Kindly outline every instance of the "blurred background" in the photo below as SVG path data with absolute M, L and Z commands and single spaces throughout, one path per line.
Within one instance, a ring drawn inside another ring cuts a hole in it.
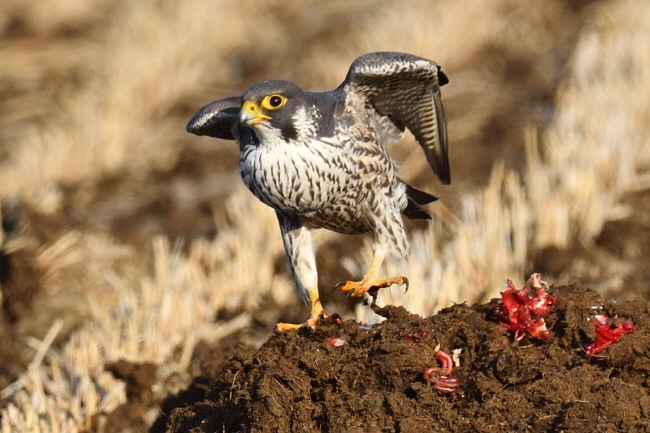
M 157 366 L 152 380 L 159 400 L 189 383 L 198 347 L 226 348 L 224 341 L 261 345 L 278 320 L 302 321 L 309 315 L 291 282 L 275 216 L 243 187 L 238 172 L 238 150 L 235 143 L 188 135 L 183 126 L 204 103 L 238 94 L 263 78 L 285 78 L 310 91 L 330 90 L 339 85 L 355 57 L 371 51 L 404 51 L 437 61 L 451 81 L 442 91 L 450 138 L 451 186 L 440 186 L 411 136 L 390 147 L 405 179 L 441 198 L 428 208 L 435 217 L 430 223 L 409 223 L 412 253 L 407 263 L 388 264 L 386 272 L 405 272 L 412 284 L 406 295 L 397 288 L 383 292 L 380 301 L 400 304 L 423 316 L 456 302 L 485 302 L 505 289 L 506 278 L 521 285 L 532 272 L 541 272 L 548 283 L 588 285 L 614 298 L 649 297 L 650 121 L 650 4 L 633 0 L 493 0 L 436 0 L 415 2 L 320 0 L 289 1 L 119 0 L 4 0 L 0 5 L 0 194 L 2 221 L 0 260 L 0 384 L 2 431 L 110 431 L 110 415 L 126 401 L 125 387 L 105 366 L 120 359 Z M 330 292 L 336 282 L 363 276 L 371 259 L 368 238 L 317 232 L 319 279 L 327 310 L 367 319 L 367 311 Z M 137 417 L 142 430 L 152 424 L 159 412 L 155 401 Z

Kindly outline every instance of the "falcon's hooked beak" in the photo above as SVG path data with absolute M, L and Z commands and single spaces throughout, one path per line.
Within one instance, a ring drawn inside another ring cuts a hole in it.
M 265 120 L 270 120 L 271 117 L 263 114 L 261 108 L 256 102 L 247 101 L 242 104 L 242 107 L 240 113 L 240 122 L 247 126 L 252 126 L 257 124 Z

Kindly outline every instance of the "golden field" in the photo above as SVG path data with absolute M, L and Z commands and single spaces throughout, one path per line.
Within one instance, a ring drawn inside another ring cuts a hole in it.
M 126 400 L 125 385 L 104 369 L 106 364 L 121 359 L 158 365 L 153 390 L 158 399 L 187 387 L 192 375 L 193 352 L 200 342 L 218 346 L 224 338 L 260 345 L 287 308 L 305 316 L 287 270 L 275 215 L 244 188 L 237 172 L 237 147 L 232 143 L 191 136 L 183 128 L 194 112 L 207 102 L 239 93 L 265 77 L 286 78 L 309 90 L 330 90 L 340 83 L 354 57 L 370 51 L 404 51 L 438 61 L 451 81 L 442 89 L 449 129 L 452 184 L 446 188 L 436 183 L 420 151 L 410 138 L 390 149 L 402 168 L 402 177 L 442 198 L 429 207 L 435 218 L 427 225 L 411 224 L 411 258 L 405 263 L 388 265 L 387 271 L 403 270 L 412 283 L 406 295 L 395 289 L 380 294 L 380 301 L 400 304 L 425 316 L 453 303 L 486 301 L 504 289 L 506 277 L 521 282 L 533 271 L 542 271 L 547 282 L 586 284 L 610 296 L 650 298 L 648 285 L 650 149 L 650 4 L 633 0 L 598 1 L 452 0 L 400 2 L 382 1 L 160 1 L 86 0 L 35 2 L 4 0 L 0 5 L 0 189 L 3 225 L 0 270 L 3 308 L 0 318 L 1 431 L 50 432 L 104 431 L 104 419 Z M 370 260 L 368 239 L 360 236 L 352 247 L 348 238 L 321 230 L 316 236 L 323 294 L 337 281 L 362 275 Z M 329 297 L 326 309 L 347 311 L 338 297 Z M 159 414 L 155 406 L 143 415 L 143 425 L 151 425 Z M 356 315 L 367 320 L 367 310 L 358 305 Z

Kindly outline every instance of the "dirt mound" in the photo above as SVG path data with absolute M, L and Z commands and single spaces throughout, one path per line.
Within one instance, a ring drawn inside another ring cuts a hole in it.
M 431 431 L 629 431 L 650 429 L 650 398 L 648 391 L 650 372 L 649 306 L 646 301 L 605 302 L 594 290 L 578 287 L 558 287 L 550 291 L 558 297 L 556 309 L 547 320 L 552 337 L 548 342 L 514 341 L 512 333 L 488 318 L 490 305 L 456 305 L 428 318 L 413 315 L 398 306 L 377 310 L 387 320 L 368 329 L 349 320 L 340 326 L 324 325 L 312 336 L 288 333 L 270 338 L 259 350 L 242 349 L 217 369 L 205 372 L 205 376 L 215 378 L 202 400 L 194 391 L 188 402 L 175 397 L 176 408 L 168 413 L 167 432 L 408 432 Z M 596 356 L 587 356 L 582 346 L 594 340 L 594 327 L 588 319 L 597 313 L 635 323 L 637 329 Z M 449 353 L 459 350 L 459 364 L 452 373 L 462 381 L 461 387 L 450 394 L 440 394 L 422 378 L 423 369 L 437 365 L 434 348 L 438 344 Z M 336 347 L 327 341 L 332 338 L 344 339 L 347 344 Z M 422 338 L 404 338 L 410 333 Z

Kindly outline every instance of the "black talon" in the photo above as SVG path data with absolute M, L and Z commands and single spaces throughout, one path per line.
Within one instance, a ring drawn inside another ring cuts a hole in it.
M 310 337 L 315 333 L 315 329 L 310 326 L 306 324 L 305 324 L 298 329 L 298 334 L 302 337 Z
M 405 293 L 407 293 L 409 288 L 409 282 L 408 278 L 404 277 L 402 277 L 404 286 L 405 286 Z
M 333 313 L 327 317 L 331 322 L 332 323 L 339 325 L 343 324 L 342 323 L 342 319 L 341 316 L 337 313 Z
M 338 283 L 337 283 L 332 290 L 331 294 L 332 293 L 334 293 L 334 291 L 335 291 L 346 284 L 347 282 L 348 281 L 343 281 Z

